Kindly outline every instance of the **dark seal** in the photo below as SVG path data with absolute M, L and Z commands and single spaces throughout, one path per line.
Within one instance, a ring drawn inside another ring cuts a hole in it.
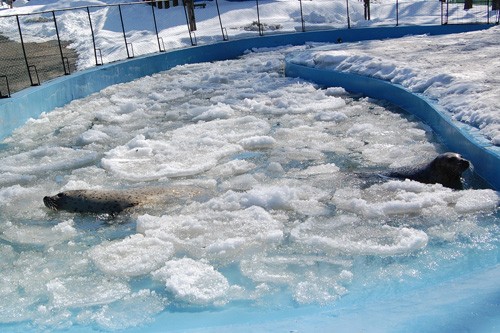
M 463 187 L 461 176 L 463 172 L 467 170 L 470 166 L 470 162 L 457 153 L 448 152 L 439 155 L 429 163 L 419 165 L 397 168 L 382 175 L 384 176 L 401 179 L 409 179 L 423 183 L 432 184 L 439 183 L 446 187 L 459 190 L 464 188 Z
M 146 204 L 171 202 L 180 198 L 193 198 L 203 194 L 203 189 L 197 187 L 183 186 L 177 187 L 131 189 L 125 190 L 72 190 L 61 192 L 53 196 L 45 196 L 43 199 L 45 206 L 55 211 L 64 211 L 78 213 L 109 214 L 114 215 L 130 208 Z
M 43 201 L 46 207 L 56 211 L 63 210 L 70 212 L 104 214 L 102 213 L 116 214 L 128 208 L 136 206 L 141 202 L 138 197 L 124 191 L 104 191 L 82 190 L 72 190 L 59 193 L 57 195 L 44 197 Z

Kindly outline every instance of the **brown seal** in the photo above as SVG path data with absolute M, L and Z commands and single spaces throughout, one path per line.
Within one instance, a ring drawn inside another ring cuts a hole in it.
M 446 187 L 454 189 L 463 189 L 463 186 L 461 178 L 462 173 L 470 167 L 470 162 L 457 153 L 448 152 L 439 155 L 431 162 L 419 165 L 399 168 L 395 169 L 383 174 L 385 176 L 402 179 L 408 179 L 424 183 L 432 184 L 439 183 Z
M 43 199 L 45 206 L 53 210 L 58 211 L 62 210 L 70 212 L 83 213 L 106 214 L 115 215 L 129 208 L 145 204 L 170 199 L 168 198 L 191 197 L 202 194 L 202 189 L 195 187 L 174 187 L 170 188 L 147 188 L 120 190 L 72 190 L 61 192 L 53 196 L 45 196 Z

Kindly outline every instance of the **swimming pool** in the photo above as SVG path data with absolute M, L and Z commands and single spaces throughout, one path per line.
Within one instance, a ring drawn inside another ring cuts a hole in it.
M 7 330 L 56 329 L 144 331 L 185 330 L 219 331 L 302 330 L 337 328 L 389 331 L 477 328 L 480 322 L 495 328 L 496 288 L 498 253 L 498 197 L 471 174 L 466 175 L 471 189 L 460 192 L 413 182 L 366 180 L 355 173 L 375 173 L 387 167 L 413 163 L 415 155 L 429 157 L 444 149 L 428 128 L 390 104 L 346 93 L 342 88 L 323 88 L 283 76 L 283 57 L 301 46 L 261 52 L 252 52 L 237 60 L 181 66 L 134 82 L 113 86 L 30 121 L 6 140 L 2 150 L 2 230 L 4 325 Z M 189 184 L 208 189 L 212 194 L 201 201 L 181 201 L 155 206 L 113 219 L 47 212 L 39 197 L 62 189 L 146 186 L 151 185 Z

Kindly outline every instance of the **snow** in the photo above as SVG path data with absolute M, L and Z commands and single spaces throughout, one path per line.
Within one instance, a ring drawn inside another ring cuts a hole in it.
M 150 324 L 162 313 L 186 315 L 220 311 L 247 303 L 252 307 L 288 309 L 310 304 L 332 305 L 349 295 L 362 300 L 372 286 L 396 283 L 395 290 L 410 285 L 430 283 L 441 274 L 458 274 L 489 265 L 481 256 L 497 256 L 499 193 L 483 187 L 470 171 L 465 174 L 466 190 L 456 192 L 442 186 L 382 179 L 376 175 L 380 170 L 423 162 L 445 150 L 426 126 L 387 103 L 352 95 L 338 87 L 322 89 L 311 83 L 282 76 L 284 57 L 312 66 L 355 71 L 392 81 L 441 102 L 456 119 L 476 127 L 496 145 L 499 115 L 492 97 L 498 95 L 498 67 L 495 50 L 498 27 L 486 31 L 441 37 L 416 36 L 399 39 L 335 45 L 314 44 L 250 51 L 236 60 L 186 65 L 106 89 L 31 120 L 3 141 L 0 153 L 0 324 L 30 325 L 40 331 L 71 329 L 78 325 L 97 330 L 121 330 Z M 178 185 L 200 186 L 208 191 L 202 198 L 187 197 L 182 201 L 163 202 L 112 218 L 105 216 L 84 216 L 47 210 L 40 198 L 67 189 L 85 188 L 100 189 Z M 280 23 L 284 29 L 297 29 L 297 10 L 290 2 L 262 3 L 262 13 L 269 25 Z M 244 29 L 255 2 L 221 2 L 230 32 L 240 31 L 242 36 L 255 33 Z M 342 11 L 324 10 L 325 1 L 306 3 L 308 23 L 323 27 L 345 21 L 343 4 L 327 2 Z M 100 8 L 97 24 L 113 43 L 120 32 L 105 30 L 117 24 Z M 28 5 L 4 12 L 43 10 L 59 7 L 62 2 L 31 0 Z M 186 44 L 185 32 L 165 41 L 171 48 Z M 208 30 L 196 37 L 205 43 L 216 38 Z M 103 4 L 97 1 L 64 2 L 64 6 Z M 81 23 L 76 17 L 61 29 L 75 29 Z M 430 20 L 416 7 L 419 21 Z M 452 64 L 446 57 L 456 53 Z

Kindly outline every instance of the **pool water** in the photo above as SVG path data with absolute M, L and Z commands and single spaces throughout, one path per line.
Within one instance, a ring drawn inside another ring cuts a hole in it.
M 499 196 L 470 171 L 464 175 L 466 190 L 460 191 L 408 181 L 382 179 L 376 174 L 388 168 L 426 162 L 445 150 L 428 127 L 388 103 L 350 94 L 340 88 L 323 88 L 304 81 L 283 77 L 283 60 L 286 53 L 301 50 L 307 46 L 253 51 L 236 60 L 180 66 L 130 83 L 116 85 L 31 120 L 2 142 L 0 153 L 0 256 L 0 327 L 2 331 L 121 330 L 205 329 L 224 324 L 227 330 L 241 324 L 265 328 L 268 321 L 292 331 L 303 327 L 291 318 L 302 316 L 329 326 L 335 320 L 340 327 L 348 325 L 355 311 L 369 318 L 378 318 L 402 303 L 389 301 L 401 297 L 415 306 L 415 295 L 452 280 L 494 269 L 499 260 Z M 161 203 L 149 204 L 114 217 L 53 212 L 44 207 L 42 197 L 71 189 L 112 189 L 179 186 L 203 188 L 206 195 L 192 199 L 187 192 Z M 367 305 L 384 301 L 377 313 Z M 261 316 L 257 324 L 251 315 Z

